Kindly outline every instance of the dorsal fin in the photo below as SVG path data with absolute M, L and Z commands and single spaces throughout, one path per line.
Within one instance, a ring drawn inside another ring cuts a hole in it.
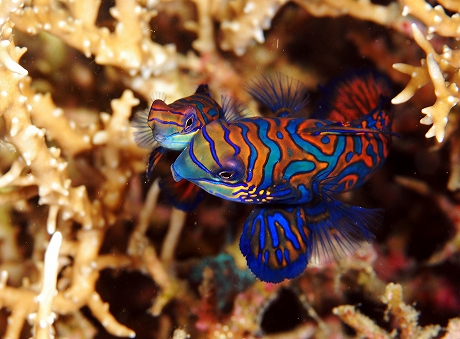
M 245 104 L 241 101 L 231 96 L 224 96 L 223 94 L 221 99 L 222 105 L 222 112 L 221 117 L 228 122 L 238 120 L 247 117 L 251 116 L 251 113 Z
M 209 87 L 207 84 L 200 84 L 197 88 L 195 92 L 195 94 L 203 94 L 209 96 L 210 96 Z
M 249 81 L 245 88 L 247 92 L 269 108 L 271 112 L 280 117 L 288 116 L 304 108 L 308 101 L 307 88 L 303 83 L 297 80 L 278 72 L 271 74 L 264 74 Z
M 324 119 L 340 122 L 350 122 L 359 119 L 373 110 L 380 104 L 382 109 L 388 110 L 386 106 L 392 96 L 392 87 L 390 81 L 385 75 L 370 69 L 365 69 L 361 70 L 352 70 L 347 72 L 343 75 L 333 79 L 325 86 L 320 86 L 319 89 L 323 94 L 311 118 Z

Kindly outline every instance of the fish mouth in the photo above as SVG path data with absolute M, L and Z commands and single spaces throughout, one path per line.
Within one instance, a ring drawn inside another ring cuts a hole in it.
M 154 139 L 158 142 L 160 143 L 165 141 L 167 138 L 167 137 L 160 134 L 155 134 L 154 132 Z
M 171 167 L 171 172 L 174 180 L 177 182 L 183 179 L 177 172 L 174 167 L 174 164 L 172 164 Z

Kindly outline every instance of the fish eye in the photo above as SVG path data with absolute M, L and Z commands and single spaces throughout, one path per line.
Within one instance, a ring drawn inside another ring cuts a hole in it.
M 222 171 L 218 173 L 219 177 L 225 180 L 230 180 L 235 176 L 235 172 L 233 171 Z
M 195 114 L 193 113 L 186 118 L 183 131 L 185 132 L 189 132 L 193 127 L 195 122 Z
M 239 157 L 232 157 L 234 156 L 222 160 L 222 166 L 217 169 L 214 173 L 220 179 L 226 181 L 237 181 L 241 180 L 244 176 L 245 168 L 243 163 Z
M 193 124 L 194 118 L 193 116 L 190 116 L 187 120 L 185 124 L 186 129 L 187 128 L 189 127 Z

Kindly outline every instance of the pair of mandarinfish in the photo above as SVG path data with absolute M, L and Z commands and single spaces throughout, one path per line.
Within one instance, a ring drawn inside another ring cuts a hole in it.
M 301 110 L 306 103 L 306 89 L 302 83 L 280 74 L 264 75 L 249 83 L 248 92 L 268 107 L 275 117 L 243 117 L 238 105 L 229 105 L 222 110 L 210 97 L 206 87 L 200 86 L 195 94 L 169 105 L 154 101 L 147 120 L 151 130 L 146 142 L 146 133 L 137 132 L 137 140 L 143 140 L 140 144 L 155 147 L 148 165 L 151 169 L 158 154 L 164 153 L 162 147 L 183 150 L 171 167 L 174 179 L 178 181 L 185 179 L 212 194 L 228 200 L 256 205 L 244 225 L 240 243 L 240 248 L 252 272 L 261 280 L 274 283 L 297 277 L 311 261 L 328 261 L 353 252 L 362 240 L 371 241 L 373 237 L 371 229 L 379 226 L 383 219 L 383 209 L 368 209 L 346 204 L 336 199 L 336 195 L 360 186 L 382 165 L 388 154 L 392 136 L 389 103 L 392 88 L 386 77 L 372 70 L 351 72 L 333 81 L 323 89 L 323 96 L 311 118 L 293 117 L 293 113 Z M 147 117 L 140 126 L 145 128 Z M 214 109 L 216 113 L 206 114 Z

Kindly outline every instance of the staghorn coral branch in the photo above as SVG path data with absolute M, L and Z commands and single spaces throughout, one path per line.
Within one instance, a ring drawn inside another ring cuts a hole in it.
M 58 37 L 71 46 L 81 51 L 88 57 L 95 54 L 97 63 L 104 65 L 113 65 L 129 71 L 132 76 L 141 72 L 146 79 L 151 73 L 158 73 L 176 68 L 174 47 L 170 45 L 164 47 L 151 41 L 150 36 L 150 31 L 147 24 L 151 16 L 155 15 L 155 11 L 150 11 L 140 6 L 137 0 L 118 0 L 110 12 L 117 21 L 113 34 L 105 27 L 100 28 L 96 26 L 96 15 L 101 2 L 83 1 L 77 6 L 74 1 L 64 1 L 70 7 L 70 12 L 59 5 L 59 1 L 47 0 L 18 10 L 12 14 L 11 19 L 14 23 L 16 28 L 29 34 L 36 34 L 42 31 L 46 31 Z M 87 8 L 91 9 L 87 16 Z
M 8 135 L 9 142 L 15 146 L 26 164 L 32 170 L 30 182 L 39 182 L 40 204 L 53 204 L 61 206 L 62 211 L 87 227 L 91 227 L 93 223 L 91 216 L 91 205 L 86 194 L 86 187 L 70 188 L 70 180 L 65 176 L 67 163 L 60 158 L 60 151 L 55 148 L 48 148 L 45 141 L 44 132 L 32 124 L 30 117 L 30 108 L 27 98 L 24 94 L 22 85 L 23 77 L 11 71 L 7 68 L 0 67 L 0 94 L 3 98 L 0 102 L 0 113 L 3 117 Z M 5 48 L 16 63 L 26 50 L 17 48 L 10 44 Z
M 333 313 L 339 317 L 344 322 L 355 330 L 359 336 L 366 338 L 373 339 L 388 339 L 392 338 L 386 331 L 375 324 L 373 320 L 356 310 L 354 306 L 348 305 L 342 305 L 344 306 L 339 306 L 333 309 Z
M 249 45 L 255 41 L 262 44 L 265 40 L 263 30 L 270 28 L 270 22 L 280 7 L 289 1 L 287 0 L 267 0 L 256 6 L 255 2 L 249 1 L 246 2 L 243 7 L 239 8 L 240 14 L 237 18 L 226 19 L 221 22 L 220 28 L 223 35 L 223 38 L 220 44 L 221 48 L 225 50 L 232 50 L 238 55 L 244 54 Z
M 13 59 L 10 55 L 8 49 L 9 45 L 10 47 L 11 41 L 9 40 L 3 40 L 1 41 L 0 42 L 0 63 L 6 68 L 12 72 L 16 73 L 20 75 L 26 75 L 28 74 L 27 70 L 26 70 L 15 61 Z
M 150 309 L 151 314 L 155 316 L 160 315 L 164 307 L 168 302 L 182 293 L 186 293 L 186 289 L 185 286 L 180 286 L 176 280 L 170 276 L 168 274 L 165 268 L 159 259 L 153 246 L 149 245 L 144 245 L 145 249 L 141 257 L 149 274 L 161 288 L 161 292 L 157 296 Z
M 453 12 L 459 13 L 460 11 L 460 4 L 458 1 L 454 0 L 438 0 L 437 2 L 445 8 Z
M 172 262 L 174 258 L 174 254 L 182 229 L 185 224 L 187 213 L 179 209 L 173 207 L 171 215 L 169 227 L 163 245 L 160 256 L 161 260 L 167 265 Z
M 430 325 L 422 328 L 417 324 L 419 313 L 412 307 L 403 302 L 402 288 L 400 284 L 388 283 L 382 300 L 387 306 L 386 316 L 387 320 L 390 313 L 393 318 L 396 327 L 400 329 L 400 334 L 399 338 L 404 339 L 428 339 L 436 337 L 441 328 L 439 325 Z M 395 334 L 390 335 L 389 333 L 377 325 L 373 320 L 356 310 L 354 306 L 348 305 L 343 305 L 333 309 L 333 313 L 340 317 L 340 319 L 357 331 L 357 335 L 371 339 L 389 339 L 395 337 Z
M 0 3 L 0 31 L 1 31 L 4 25 L 10 18 L 11 14 L 24 5 L 24 0 L 2 0 Z
M 330 16 L 334 17 L 338 16 L 349 15 L 360 19 L 374 22 L 381 25 L 394 26 L 401 15 L 398 4 L 396 3 L 391 3 L 387 6 L 377 5 L 368 0 L 362 0 L 358 1 L 354 0 L 341 0 L 337 1 L 331 0 L 318 1 L 308 0 L 295 0 L 296 3 L 306 9 L 307 11 L 315 16 Z
M 96 21 L 99 10 L 101 4 L 101 0 L 81 0 L 77 1 L 67 1 L 66 3 L 72 16 L 77 19 L 82 21 L 83 26 L 91 28 Z
M 134 331 L 123 325 L 117 322 L 117 321 L 110 312 L 108 303 L 104 303 L 97 292 L 93 292 L 91 296 L 88 300 L 87 304 L 92 313 L 101 323 L 106 329 L 110 334 L 120 337 L 125 337 L 134 338 L 136 335 Z
M 211 4 L 212 0 L 193 0 L 195 4 L 198 11 L 198 18 L 199 16 L 197 31 L 199 38 L 193 42 L 193 47 L 202 53 L 215 53 L 216 47 L 214 41 L 214 34 L 213 23 L 211 19 Z
M 148 243 L 145 238 L 145 234 L 148 229 L 151 216 L 157 204 L 158 198 L 160 193 L 159 180 L 160 179 L 156 179 L 150 187 L 148 192 L 143 206 L 139 214 L 139 218 L 134 229 L 132 233 L 128 244 L 127 253 L 134 256 L 141 256 L 145 249 L 145 247 Z
M 438 5 L 433 8 L 430 4 L 423 0 L 399 0 L 403 6 L 403 15 L 411 14 L 412 15 L 423 22 L 428 28 L 428 33 L 436 33 L 442 36 L 449 37 L 460 37 L 460 15 L 457 13 L 450 17 L 445 13 L 444 8 L 440 5 Z
M 72 284 L 65 292 L 59 292 L 55 299 L 56 311 L 61 314 L 66 314 L 77 310 L 85 305 L 89 307 L 96 317 L 106 329 L 109 333 L 118 336 L 134 337 L 134 332 L 125 326 L 120 324 L 116 320 L 108 311 L 107 306 L 103 303 L 95 289 L 96 282 L 99 277 L 99 270 L 96 262 L 104 233 L 101 229 L 95 230 L 80 230 L 78 233 L 78 242 L 70 246 L 69 250 L 74 253 L 74 264 L 72 267 Z
M 45 253 L 42 285 L 42 289 L 37 298 L 39 304 L 35 318 L 34 333 L 36 339 L 46 339 L 54 336 L 53 330 L 51 326 L 56 315 L 52 312 L 53 306 L 53 300 L 57 291 L 56 287 L 58 270 L 58 261 L 59 251 L 62 241 L 62 234 L 59 232 L 55 232 L 52 236 L 49 244 Z
M 458 97 L 458 87 L 454 82 L 450 86 L 446 87 L 446 82 L 440 68 L 433 55 L 429 54 L 427 57 L 427 65 L 430 76 L 435 88 L 435 94 L 437 98 L 435 105 L 422 109 L 422 113 L 427 114 L 421 121 L 422 124 L 433 125 L 426 134 L 427 139 L 428 138 L 435 136 L 438 142 L 442 142 L 445 134 L 445 130 L 448 120 L 448 115 L 451 109 L 457 104 L 460 99 Z
M 220 8 L 213 13 L 215 19 L 221 22 L 220 28 L 223 36 L 220 46 L 225 50 L 232 50 L 238 55 L 244 54 L 248 47 L 255 42 L 262 43 L 265 41 L 263 30 L 269 29 L 273 18 L 279 9 L 290 0 L 268 0 L 263 2 L 247 1 L 243 1 L 233 6 L 233 12 L 238 13 L 232 17 L 226 17 L 222 18 L 222 10 Z M 389 26 L 397 29 L 402 30 L 400 23 L 403 19 L 402 8 L 398 3 L 391 3 L 387 6 L 377 5 L 368 0 L 327 0 L 323 1 L 311 0 L 293 0 L 294 3 L 303 8 L 314 16 L 320 17 L 327 16 L 336 17 L 345 15 L 349 15 L 359 19 L 372 21 L 378 24 Z
M 25 200 L 29 199 L 38 195 L 38 188 L 35 186 L 26 186 L 28 187 L 23 187 L 11 190 L 12 191 L 4 192 L 0 193 L 0 205 L 12 204 L 13 203 L 22 199 L 26 199 Z
M 404 89 L 396 96 L 390 101 L 394 104 L 399 104 L 403 103 L 412 98 L 416 91 L 422 87 L 429 83 L 430 78 L 426 67 L 413 66 L 405 64 L 399 63 L 393 64 L 393 68 L 403 73 L 411 76 L 410 80 Z
M 120 206 L 129 177 L 133 174 L 133 168 L 127 163 L 123 162 L 122 153 L 127 152 L 132 154 L 139 153 L 139 150 L 135 144 L 129 122 L 129 118 L 133 107 L 139 103 L 138 99 L 134 97 L 132 91 L 125 89 L 121 98 L 112 100 L 111 104 L 113 112 L 111 116 L 105 113 L 101 113 L 101 119 L 104 125 L 104 129 L 95 133 L 92 140 L 95 145 L 104 145 L 104 165 L 101 169 L 106 177 L 106 181 L 101 186 L 101 201 L 110 211 L 114 211 Z M 110 225 L 116 220 L 111 216 L 107 216 Z
M 91 149 L 91 137 L 94 131 L 85 131 L 78 128 L 65 116 L 63 109 L 56 106 L 51 97 L 50 93 L 42 94 L 36 93 L 30 86 L 32 78 L 26 77 L 21 83 L 23 94 L 27 97 L 27 101 L 31 108 L 30 113 L 32 122 L 38 127 L 46 129 L 46 134 L 49 139 L 55 141 L 66 155 L 73 156 L 83 151 Z M 96 128 L 93 125 L 92 129 Z
M 422 61 L 422 66 L 417 67 L 404 64 L 394 64 L 393 67 L 403 73 L 411 75 L 411 79 L 402 92 L 392 99 L 392 104 L 399 104 L 404 102 L 411 98 L 419 88 L 431 81 L 434 86 L 437 99 L 434 105 L 421 110 L 426 116 L 420 120 L 422 124 L 433 125 L 426 134 L 427 138 L 435 136 L 438 142 L 442 142 L 444 139 L 446 126 L 448 121 L 448 116 L 451 110 L 459 101 L 458 85 L 455 81 L 449 84 L 443 74 L 450 76 L 452 80 L 458 81 L 458 68 L 451 64 L 451 61 L 457 61 L 455 56 L 447 50 L 441 55 L 437 54 L 433 47 L 423 35 L 415 24 L 411 24 L 414 38 L 418 44 L 427 54 L 427 59 Z
M 441 338 L 444 339 L 455 339 L 460 337 L 460 318 L 453 318 L 455 319 L 450 319 L 447 328 L 447 333 Z
M 19 338 L 23 325 L 29 314 L 35 313 L 37 309 L 36 292 L 23 288 L 15 288 L 3 285 L 0 288 L 0 307 L 6 307 L 12 312 L 8 318 L 8 324 L 5 333 L 4 338 Z
M 5 338 L 18 338 L 26 318 L 38 311 L 37 316 L 32 316 L 40 328 L 50 323 L 51 302 L 53 302 L 54 311 L 59 314 L 67 314 L 77 311 L 86 304 L 111 335 L 134 337 L 134 332 L 117 321 L 108 311 L 106 304 L 104 304 L 95 290 L 95 285 L 99 275 L 98 267 L 96 261 L 104 232 L 100 230 L 79 230 L 77 242 L 71 244 L 64 240 L 62 252 L 74 255 L 74 264 L 72 268 L 72 284 L 66 291 L 59 291 L 55 296 L 53 292 L 56 285 L 51 282 L 47 278 L 43 281 L 46 297 L 27 287 L 15 288 L 6 286 L 4 281 L 0 287 L 0 307 L 7 307 L 11 312 Z M 57 262 L 57 258 L 49 259 L 45 265 L 44 273 L 52 279 Z M 51 252 L 46 252 L 55 256 L 59 246 L 59 235 L 50 242 Z M 39 309 L 39 305 L 43 305 L 43 309 Z
M 427 339 L 435 337 L 441 329 L 440 326 L 436 325 L 426 326 L 422 329 L 417 323 L 419 314 L 413 307 L 406 305 L 403 301 L 402 286 L 398 284 L 390 283 L 386 286 L 386 290 L 382 300 L 387 306 L 387 314 L 390 313 L 394 318 L 394 319 L 399 326 L 401 331 L 401 339 Z

